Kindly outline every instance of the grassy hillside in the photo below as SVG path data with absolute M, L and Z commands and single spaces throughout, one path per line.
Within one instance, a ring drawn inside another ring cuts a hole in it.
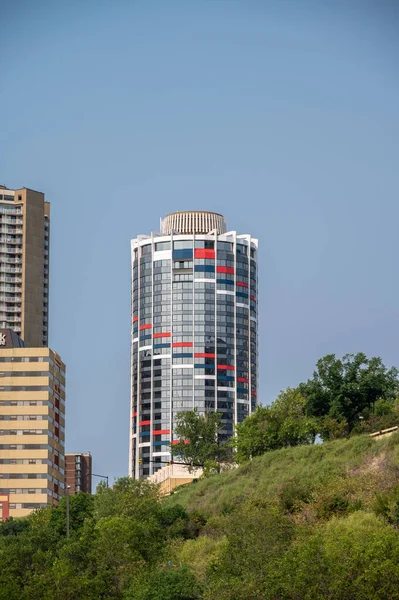
M 376 498 L 376 493 L 390 490 L 395 486 L 399 472 L 399 433 L 391 437 L 376 441 L 367 435 L 311 446 L 301 446 L 267 453 L 238 468 L 214 477 L 208 478 L 178 489 L 168 500 L 171 505 L 180 504 L 189 511 L 198 510 L 209 516 L 215 516 L 234 510 L 238 504 L 254 496 L 259 496 L 271 501 L 284 502 L 285 496 L 292 495 L 291 500 L 296 501 L 296 510 L 320 505 L 321 497 L 339 495 L 351 502 L 360 501 L 364 509 L 371 510 Z
M 285 599 L 289 600 L 346 599 L 351 598 L 388 600 L 399 599 L 399 433 L 377 442 L 366 435 L 313 446 L 304 446 L 270 452 L 234 470 L 182 487 L 165 501 L 170 510 L 183 506 L 190 515 L 192 523 L 198 522 L 199 534 L 176 544 L 171 554 L 176 564 L 188 565 L 202 588 L 201 598 L 209 600 Z

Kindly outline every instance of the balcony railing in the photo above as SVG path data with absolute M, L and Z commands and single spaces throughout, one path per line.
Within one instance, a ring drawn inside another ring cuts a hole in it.
M 0 253 L 5 254 L 22 254 L 22 248 L 18 248 L 17 246 L 8 247 L 3 244 L 2 246 L 1 243 L 1 239 L 0 241 Z
M 1 214 L 12 215 L 22 215 L 22 210 L 8 209 L 2 206 L 0 206 L 0 216 Z
M 0 228 L 0 236 L 1 234 L 0 240 L 0 244 L 18 244 L 18 245 L 22 244 L 22 237 L 18 237 L 18 238 L 5 235 L 3 235 L 11 232 L 5 231 Z
M 17 306 L 9 307 L 5 306 L 1 298 L 0 299 L 0 313 L 13 313 L 20 314 L 21 312 L 21 307 L 15 307 Z
M 18 322 L 16 323 L 21 322 L 21 317 L 16 315 L 10 316 L 6 316 L 8 315 L 1 312 L 0 313 L 0 322 L 11 322 L 13 323 Z
M 10 273 L 22 273 L 22 269 L 17 267 L 12 267 L 4 265 L 5 264 L 0 264 L 0 274 L 1 272 Z
M 0 293 L 0 303 L 4 304 L 5 303 L 14 303 L 14 305 L 17 301 L 19 303 L 21 302 L 21 298 L 20 296 L 14 297 L 16 296 L 7 296 Z

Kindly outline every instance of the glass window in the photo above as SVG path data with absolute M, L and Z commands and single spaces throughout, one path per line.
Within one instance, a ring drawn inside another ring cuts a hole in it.
M 218 241 L 217 245 L 217 249 L 219 250 L 228 251 L 233 251 L 233 243 L 231 242 Z
M 163 242 L 159 242 L 155 244 L 155 251 L 160 251 L 169 250 L 171 247 L 171 242 L 169 241 L 165 241 Z
M 150 254 L 151 254 L 152 248 L 151 244 L 147 244 L 149 245 L 142 246 L 141 249 L 141 255 L 144 256 Z
M 195 243 L 195 248 L 201 248 L 210 249 L 214 249 L 214 241 L 212 240 L 196 240 Z
M 173 248 L 174 250 L 191 249 L 193 248 L 193 243 L 192 239 L 188 239 L 190 240 L 184 240 L 174 241 L 173 244 Z

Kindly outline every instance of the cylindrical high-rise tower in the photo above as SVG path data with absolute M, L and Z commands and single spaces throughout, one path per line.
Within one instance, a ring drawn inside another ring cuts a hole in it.
M 161 233 L 138 237 L 131 242 L 132 258 L 132 325 L 131 412 L 129 470 L 131 477 L 145 477 L 152 474 L 171 458 L 170 447 L 175 441 L 173 432 L 177 413 L 197 407 L 200 412 L 208 410 L 220 412 L 223 416 L 223 436 L 233 436 L 235 424 L 240 422 L 256 407 L 258 370 L 257 309 L 258 292 L 257 271 L 257 255 L 258 241 L 249 235 L 237 235 L 235 231 L 227 232 L 223 216 L 216 213 L 201 211 L 186 211 L 171 214 L 161 221 Z

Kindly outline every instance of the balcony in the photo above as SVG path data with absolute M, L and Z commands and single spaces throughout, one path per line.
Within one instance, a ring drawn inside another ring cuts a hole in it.
M 21 301 L 21 300 L 20 296 L 7 296 L 0 293 L 0 303 L 4 304 L 5 303 L 11 303 L 15 304 L 16 302 L 20 303 Z
M 11 285 L 4 285 L 3 282 L 0 282 L 0 293 L 3 292 L 16 293 L 18 294 L 22 292 L 22 288 L 20 287 L 15 286 Z
M 10 234 L 10 232 L 6 230 L 4 230 L 0 228 L 0 244 L 16 244 L 21 245 L 22 243 L 22 237 L 17 237 L 19 238 L 7 236 L 6 234 Z
M 21 322 L 21 317 L 16 315 L 11 316 L 7 316 L 9 311 L 7 310 L 8 311 L 4 314 L 0 312 L 0 322 L 4 322 L 19 323 Z
M 21 307 L 12 306 L 14 307 L 5 306 L 2 302 L 1 304 L 1 298 L 0 300 L 0 312 L 8 314 L 9 313 L 16 313 L 20 314 L 21 312 Z
M 23 223 L 22 219 L 10 219 L 9 217 L 7 218 L 2 219 L 2 223 L 5 223 L 11 225 L 22 225 Z
M 10 273 L 22 273 L 22 269 L 18 267 L 14 267 L 3 265 L 5 264 L 0 264 L 0 274 L 1 272 Z
M 4 265 L 4 263 L 9 264 L 22 264 L 22 259 L 21 259 L 17 257 L 13 258 L 2 258 L 1 261 Z M 1 248 L 0 251 L 1 253 Z
M 22 248 L 20 248 L 16 246 L 8 247 L 4 245 L 0 245 L 0 253 L 5 254 L 22 254 Z
M 16 277 L 12 275 L 5 275 L 4 271 L 0 271 L 0 284 L 13 285 L 17 283 L 17 284 L 21 284 L 23 282 L 22 281 L 21 277 Z M 21 288 L 19 288 L 15 291 L 22 292 Z
M 22 227 L 20 227 L 20 223 L 17 227 L 17 223 L 14 221 L 9 222 L 7 227 L 5 226 L 4 221 L 2 222 L 0 218 L 0 234 L 5 235 L 15 235 L 17 232 L 20 236 L 24 232 Z M 12 227 L 9 226 L 12 225 Z
M 2 206 L 0 208 L 0 215 L 4 215 L 2 214 L 9 215 L 22 215 L 22 210 L 8 209 Z

